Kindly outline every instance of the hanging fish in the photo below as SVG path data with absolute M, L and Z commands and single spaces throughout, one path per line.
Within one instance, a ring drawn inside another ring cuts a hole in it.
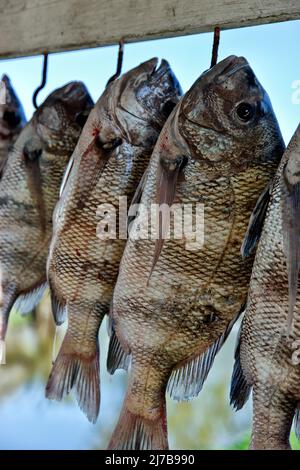
M 299 273 L 300 245 L 300 127 L 299 125 L 283 157 L 270 190 L 269 202 L 254 263 L 245 315 L 242 324 L 237 349 L 231 388 L 231 402 L 238 411 L 248 399 L 251 389 L 253 389 L 253 423 L 251 449 L 290 449 L 289 437 L 294 415 L 297 434 L 300 438 L 300 414 L 299 410 L 300 392 L 300 298 L 297 292 Z M 254 232 L 258 229 L 252 226 L 252 219 L 243 245 L 247 245 L 250 231 Z M 260 214 L 262 205 L 258 204 L 255 212 Z
M 26 120 L 23 108 L 13 88 L 10 80 L 7 75 L 3 75 L 0 81 L 0 180 L 2 175 L 3 171 L 9 151 L 25 124 Z
M 147 224 L 148 216 L 153 204 L 170 206 L 174 203 L 185 211 L 193 203 L 196 217 L 198 203 L 204 210 L 204 245 L 201 241 L 201 226 L 199 222 L 199 237 L 192 238 L 188 231 L 184 231 L 181 237 L 167 236 L 167 214 L 162 213 L 153 236 L 148 239 L 129 239 L 124 252 L 114 295 L 112 313 L 114 329 L 125 354 L 131 354 L 131 365 L 127 393 L 118 423 L 109 445 L 109 449 L 164 449 L 168 448 L 167 435 L 165 393 L 178 400 L 188 400 L 199 393 L 215 357 L 229 333 L 245 302 L 253 259 L 242 259 L 240 249 L 250 215 L 260 193 L 274 175 L 284 149 L 284 143 L 269 99 L 246 60 L 240 57 L 230 56 L 202 75 L 180 101 L 170 116 L 160 135 L 151 158 L 140 202 L 146 209 L 136 217 L 131 230 L 136 233 Z
M 123 239 L 118 232 L 115 238 L 102 239 L 97 238 L 97 226 L 101 223 L 99 211 L 106 204 L 116 209 L 116 218 L 119 218 L 119 196 L 126 196 L 129 204 L 145 170 L 162 126 L 181 95 L 181 88 L 168 63 L 164 59 L 158 68 L 158 59 L 152 59 L 140 65 L 109 84 L 90 115 L 73 156 L 73 167 L 70 171 L 56 214 L 55 234 L 51 245 L 48 275 L 52 293 L 56 298 L 54 307 L 57 323 L 63 322 L 63 311 L 67 306 L 68 320 L 68 329 L 48 382 L 46 392 L 48 398 L 59 400 L 73 388 L 80 407 L 91 421 L 95 421 L 98 415 L 100 402 L 98 331 L 104 315 L 108 313 L 120 261 L 125 244 L 126 232 Z
M 57 201 L 63 173 L 81 132 L 81 126 L 76 122 L 82 120 L 82 115 L 91 109 L 92 101 L 84 85 L 79 82 L 73 82 L 53 92 L 38 109 L 22 131 L 9 154 L 7 163 L 0 186 L 0 273 L 2 297 L 2 303 L 0 311 L 0 347 L 3 363 L 5 350 L 5 338 L 9 314 L 13 305 L 22 313 L 30 312 L 39 301 L 45 289 L 46 277 L 46 263 L 52 232 L 52 220 L 53 210 Z

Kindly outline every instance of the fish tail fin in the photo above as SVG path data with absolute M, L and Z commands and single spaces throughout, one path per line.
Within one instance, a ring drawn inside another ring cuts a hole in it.
M 137 415 L 131 412 L 126 405 L 126 401 L 125 402 L 117 426 L 111 438 L 108 448 L 110 450 L 168 450 L 166 411 L 165 403 L 164 405 L 155 419 L 144 418 L 143 416 Z
M 80 408 L 91 422 L 96 422 L 99 413 L 100 403 L 100 388 L 99 365 L 99 351 L 98 346 L 93 355 L 87 355 L 77 351 L 72 346 L 72 340 L 67 332 L 58 355 L 55 361 L 46 386 L 46 397 L 50 399 L 54 399 L 59 401 L 73 389 L 77 401 Z

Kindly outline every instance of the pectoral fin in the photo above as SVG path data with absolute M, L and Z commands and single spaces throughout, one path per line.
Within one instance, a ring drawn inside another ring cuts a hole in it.
M 178 156 L 174 159 L 160 159 L 157 176 L 156 198 L 156 202 L 158 206 L 157 231 L 157 239 L 155 245 L 154 255 L 149 277 L 149 279 L 159 259 L 168 230 L 169 224 L 169 209 L 172 205 L 174 201 L 176 192 L 176 186 L 179 178 L 188 159 L 184 156 Z
M 43 149 L 42 145 L 39 141 L 31 140 L 26 143 L 23 150 L 23 155 L 27 172 L 29 190 L 34 201 L 35 201 L 39 217 L 41 229 L 43 233 L 46 231 L 46 218 L 45 205 L 43 195 L 42 180 L 42 176 L 40 166 L 40 159 Z
M 283 210 L 283 237 L 287 262 L 289 286 L 289 300 L 288 323 L 288 333 L 291 330 L 293 318 L 293 314 L 297 296 L 300 260 L 300 183 L 298 183 L 288 189 L 284 198 L 282 210 Z
M 250 256 L 256 247 L 261 235 L 264 221 L 270 199 L 271 189 L 271 183 L 265 189 L 259 198 L 253 211 L 249 222 L 247 230 L 241 249 L 241 253 L 244 258 Z

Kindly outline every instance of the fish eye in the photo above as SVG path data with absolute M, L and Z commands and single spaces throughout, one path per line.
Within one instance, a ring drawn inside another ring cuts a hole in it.
M 236 113 L 239 119 L 243 121 L 244 122 L 249 122 L 253 117 L 255 113 L 255 108 L 252 104 L 244 102 L 238 105 L 236 109 Z
M 8 111 L 6 110 L 3 115 L 3 119 L 10 127 L 14 127 L 18 125 L 20 123 L 21 119 L 22 118 L 13 111 Z
M 88 113 L 82 112 L 80 112 L 76 114 L 75 119 L 76 123 L 82 128 L 83 128 L 88 118 Z
M 169 100 L 168 101 L 167 100 L 165 104 L 164 102 L 163 109 L 163 113 L 168 116 L 169 116 L 171 112 L 172 112 L 176 105 L 173 101 Z

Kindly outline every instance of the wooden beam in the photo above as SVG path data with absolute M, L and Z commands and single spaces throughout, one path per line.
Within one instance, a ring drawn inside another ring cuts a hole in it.
M 300 0 L 133 0 L 0 0 L 0 58 L 24 56 L 39 54 L 45 51 L 54 52 L 116 44 L 121 37 L 127 42 L 176 36 L 211 31 L 217 25 L 224 29 L 282 21 L 300 18 Z

